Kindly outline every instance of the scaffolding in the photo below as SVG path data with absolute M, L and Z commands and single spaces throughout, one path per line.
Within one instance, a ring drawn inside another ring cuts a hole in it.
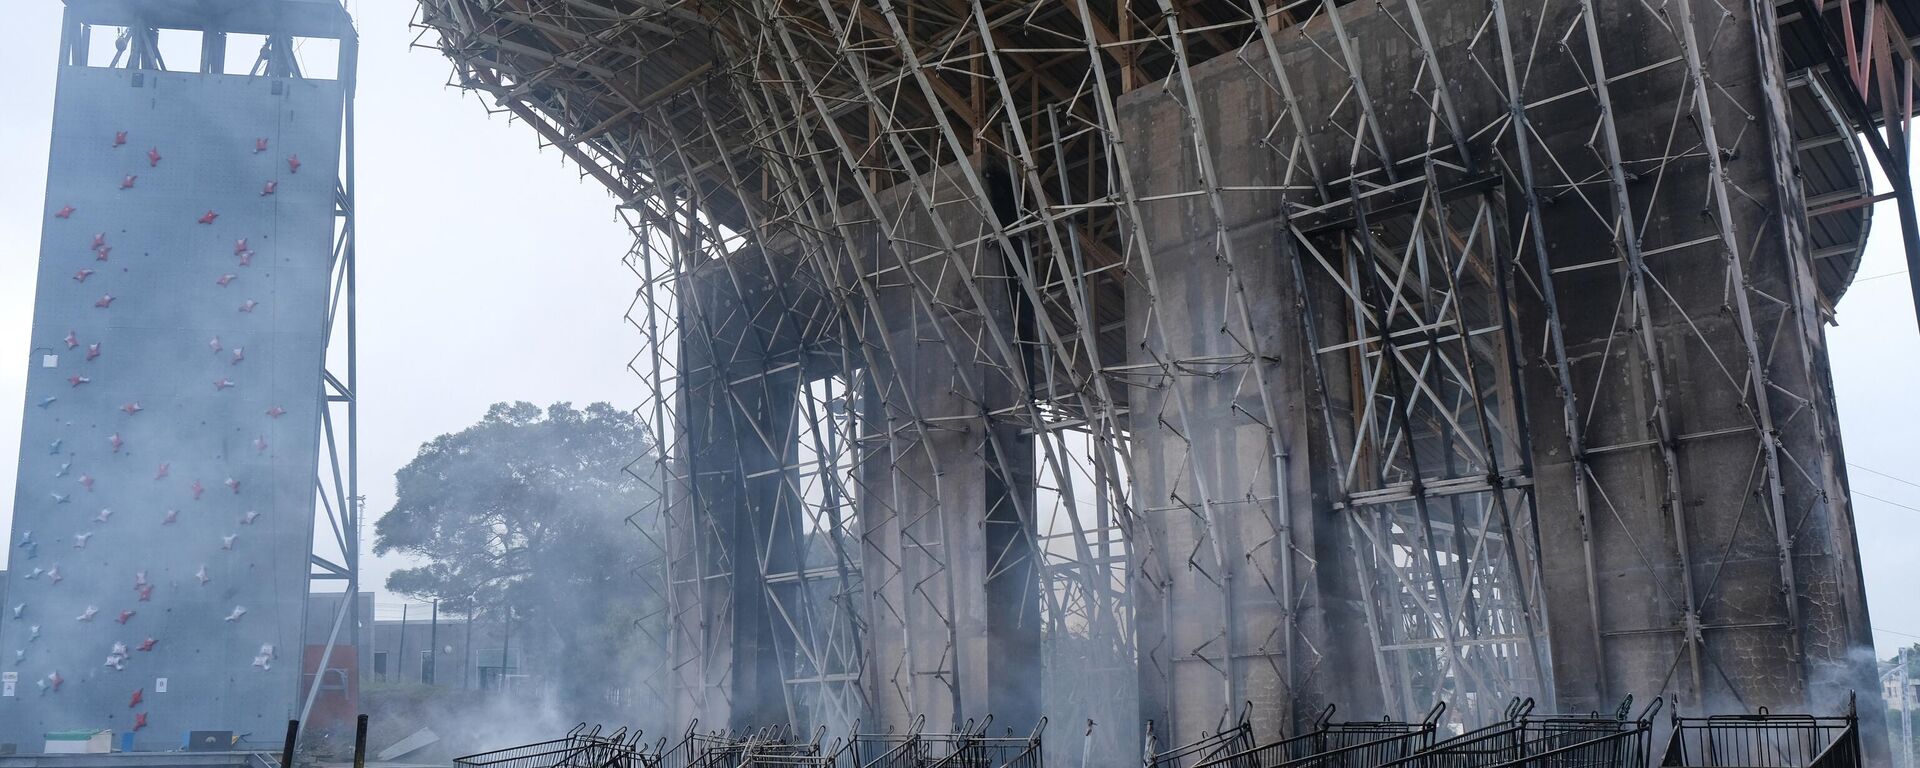
M 659 501 L 631 518 L 669 575 L 649 682 L 679 716 L 905 732 L 924 714 L 952 731 L 1010 689 L 1044 698 L 1012 723 L 1059 711 L 1101 722 L 1087 750 L 1138 761 L 1146 719 L 1166 744 L 1200 744 L 1241 703 L 1257 699 L 1262 734 L 1292 730 L 1335 699 L 1413 719 L 1438 700 L 1459 728 L 1498 724 L 1516 696 L 1584 712 L 1631 693 L 1720 707 L 1798 696 L 1860 676 L 1846 657 L 1865 629 L 1821 328 L 1854 275 L 1874 201 L 1896 202 L 1910 259 L 1920 258 L 1905 159 L 1913 82 L 1913 9 L 1887 2 L 1741 2 L 1201 0 L 1027 2 L 902 0 L 421 0 L 422 37 L 454 61 L 456 83 L 528 125 L 611 191 L 633 232 L 635 372 L 660 455 L 643 470 Z

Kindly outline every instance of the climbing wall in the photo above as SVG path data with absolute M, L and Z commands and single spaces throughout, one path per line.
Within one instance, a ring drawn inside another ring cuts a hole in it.
M 296 702 L 312 526 L 341 103 L 340 87 L 332 81 L 65 67 L 59 77 L 42 237 L 5 612 L 0 615 L 0 668 L 15 674 L 10 695 L 0 695 L 0 740 L 37 752 L 47 731 L 94 728 L 135 731 L 136 749 L 176 749 L 188 730 L 231 730 L 259 743 L 276 743 Z

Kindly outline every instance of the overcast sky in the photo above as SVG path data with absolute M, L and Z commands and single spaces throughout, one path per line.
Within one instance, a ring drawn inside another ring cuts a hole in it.
M 487 114 L 479 98 L 445 86 L 450 66 L 435 50 L 411 49 L 410 1 L 354 3 L 361 33 L 358 148 L 361 476 L 370 520 L 392 505 L 393 475 L 426 440 L 473 423 L 495 401 L 638 403 L 641 391 L 624 366 L 638 346 L 637 334 L 621 320 L 637 283 L 619 262 L 630 242 L 608 195 L 549 150 L 539 150 L 532 129 Z M 1912 438 L 1920 423 L 1920 345 L 1892 208 L 1883 206 L 1859 280 L 1844 298 L 1829 337 L 1877 643 L 1882 651 L 1920 639 L 1920 601 L 1911 585 L 1920 583 L 1920 473 Z M 0 65 L 11 85 L 0 113 L 0 531 L 10 524 L 54 86 L 60 3 L 56 0 L 12 0 L 0 38 Z M 397 563 L 367 558 L 363 580 L 376 588 Z

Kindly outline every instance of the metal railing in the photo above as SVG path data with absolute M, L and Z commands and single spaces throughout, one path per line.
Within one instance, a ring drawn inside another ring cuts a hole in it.
M 1157 742 L 1153 722 L 1149 721 L 1146 728 L 1147 747 L 1144 751 L 1143 768 L 1190 768 L 1222 756 L 1242 753 L 1255 747 L 1250 720 L 1251 708 L 1249 704 L 1235 725 L 1212 734 L 1205 734 L 1198 740 L 1163 751 L 1156 751 Z
M 642 733 L 636 730 L 630 735 L 625 727 L 604 736 L 602 726 L 580 723 L 560 738 L 458 757 L 454 759 L 454 764 L 471 768 L 658 768 L 659 752 L 648 750 L 641 741 Z
M 1658 698 L 1636 719 L 1629 719 L 1633 699 L 1629 696 L 1610 714 L 1533 716 L 1533 699 L 1515 699 L 1507 708 L 1503 721 L 1438 741 L 1413 755 L 1383 764 L 1380 768 L 1490 768 L 1494 766 L 1543 765 L 1603 765 L 1630 768 L 1646 765 L 1645 744 L 1652 717 L 1663 704 Z M 1631 755 L 1615 755 L 1622 748 L 1631 749 L 1640 745 Z M 1603 757 L 1610 762 L 1596 763 L 1591 761 Z

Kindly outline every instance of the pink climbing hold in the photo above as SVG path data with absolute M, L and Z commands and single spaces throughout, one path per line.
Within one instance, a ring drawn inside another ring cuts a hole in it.
M 227 287 L 237 276 L 231 273 L 227 273 L 216 279 L 215 284 L 221 287 Z
M 109 444 L 113 453 L 118 453 L 124 445 L 124 439 L 116 432 L 109 436 Z
M 128 707 L 131 708 L 138 706 L 143 700 L 143 689 L 136 689 L 131 695 Z
M 278 419 L 277 418 L 283 415 L 287 412 L 284 408 L 277 406 L 273 406 L 265 413 L 270 417 Z
M 94 251 L 97 261 L 108 261 L 112 250 L 111 246 L 101 246 Z
M 254 253 L 253 251 L 249 250 L 239 254 L 239 266 L 244 267 L 249 267 Z
M 240 488 L 240 481 L 230 477 L 225 480 L 224 484 L 229 488 L 231 492 L 237 494 Z
M 72 205 L 66 205 L 54 213 L 54 217 L 62 219 L 68 219 L 76 210 Z
M 218 215 L 215 211 L 210 209 L 197 219 L 197 223 L 210 225 L 217 219 Z
M 56 671 L 49 674 L 46 679 L 51 689 L 57 692 L 65 679 Z
M 117 623 L 124 625 L 134 616 L 136 612 L 130 609 L 128 610 L 122 610 L 116 619 Z
M 91 247 L 97 249 L 106 245 L 105 238 L 105 232 L 97 233 L 93 236 Z
M 241 238 L 235 241 L 234 252 L 237 255 L 246 252 L 248 249 L 248 240 L 245 238 Z
M 113 512 L 110 508 L 103 508 L 96 516 L 93 520 L 93 522 L 103 524 L 109 522 Z
M 235 348 L 232 354 L 230 364 L 236 365 L 245 359 L 245 354 L 243 348 Z
M 127 138 L 128 132 L 124 130 L 115 132 L 113 144 L 112 146 L 117 147 L 121 146 L 127 143 Z
M 95 270 L 83 268 L 77 271 L 73 278 L 77 282 L 85 282 L 86 279 L 95 273 Z
M 150 601 L 154 585 L 148 584 L 137 588 L 138 599 L 143 602 Z
M 154 147 L 149 149 L 147 156 L 150 163 L 150 167 L 157 167 L 158 163 L 162 158 L 156 147 Z
M 169 509 L 163 518 L 162 525 L 169 525 L 177 522 L 178 510 Z
M 256 138 L 254 153 L 260 153 L 266 151 L 268 148 L 268 139 L 264 137 Z
M 218 391 L 233 387 L 234 383 L 231 379 L 225 378 L 214 381 L 214 388 Z
M 115 297 L 109 293 L 103 295 L 100 299 L 96 300 L 94 306 L 98 308 L 110 308 L 111 304 L 115 299 Z
M 287 164 L 289 168 L 289 172 L 297 174 L 301 164 L 297 154 L 292 154 L 287 159 Z
M 88 362 L 100 357 L 100 343 L 96 342 L 88 346 L 85 358 Z
M 237 310 L 244 313 L 252 313 L 257 306 L 257 301 L 248 298 Z
M 70 376 L 68 380 L 71 386 L 76 387 L 81 386 L 79 385 L 90 383 L 90 378 L 85 376 L 76 375 Z
M 121 410 L 129 416 L 134 415 L 145 409 L 136 402 L 128 402 L 122 406 Z
M 192 482 L 190 487 L 190 491 L 194 500 L 199 500 L 202 496 L 205 490 L 203 485 L 197 479 Z
M 263 452 L 267 450 L 269 446 L 264 436 L 257 436 L 253 444 L 254 449 L 258 452 Z
M 135 731 L 142 729 L 148 725 L 147 718 L 147 713 L 142 712 L 135 715 L 135 719 L 133 727 Z
M 95 480 L 88 474 L 83 473 L 77 481 L 88 491 L 90 492 L 94 489 Z
M 208 345 L 213 353 L 217 354 L 222 351 L 222 345 L 219 337 L 215 336 L 210 341 Z
M 273 180 L 267 180 L 264 185 L 260 196 L 267 196 L 274 195 L 277 189 L 277 181 Z
M 76 333 L 70 329 L 69 333 L 64 340 L 66 342 L 67 348 L 72 349 L 80 345 L 79 344 Z
M 156 639 L 149 637 L 143 640 L 136 648 L 136 650 L 144 652 L 150 652 L 157 643 Z
M 170 463 L 163 462 L 158 464 L 154 478 L 156 480 L 165 479 L 170 473 Z
M 123 190 L 133 188 L 137 179 L 137 175 L 129 174 L 124 176 L 118 187 Z

